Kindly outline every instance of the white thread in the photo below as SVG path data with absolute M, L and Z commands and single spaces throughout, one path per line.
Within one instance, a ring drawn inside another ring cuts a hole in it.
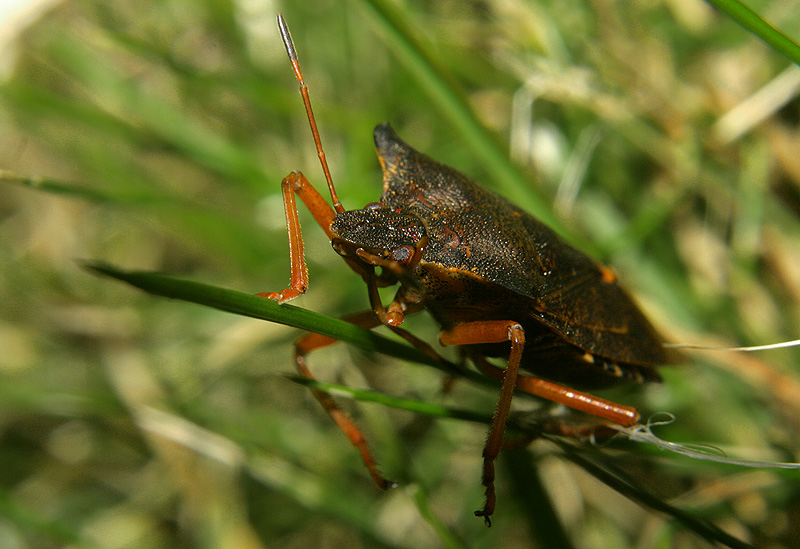
M 629 427 L 615 425 L 611 426 L 618 430 L 620 434 L 636 442 L 651 444 L 662 450 L 669 451 L 695 459 L 735 465 L 743 467 L 763 468 L 796 469 L 800 468 L 800 463 L 782 462 L 730 458 L 724 455 L 724 451 L 709 445 L 690 445 L 671 442 L 661 439 L 652 432 L 652 427 L 669 424 L 675 421 L 675 415 L 663 412 L 649 417 L 646 425 L 639 424 Z M 660 415 L 665 415 L 666 419 L 658 421 L 653 419 Z

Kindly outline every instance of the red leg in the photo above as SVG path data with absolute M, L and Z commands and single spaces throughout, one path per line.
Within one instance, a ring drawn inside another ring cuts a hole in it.
M 538 378 L 521 375 L 517 377 L 516 389 L 562 404 L 566 406 L 613 422 L 628 427 L 633 425 L 639 420 L 639 412 L 634 408 L 622 405 L 584 393 Z M 504 371 L 479 357 L 473 357 L 475 363 L 485 374 L 502 381 L 504 376 Z
M 279 292 L 265 292 L 258 295 L 284 303 L 305 293 L 308 285 L 308 274 L 304 254 L 304 247 L 295 197 L 296 193 L 309 209 L 317 222 L 330 238 L 330 226 L 335 215 L 334 211 L 318 192 L 308 181 L 301 172 L 293 172 L 282 181 L 282 191 L 289 241 L 291 277 L 290 282 L 290 287 Z
M 511 346 L 507 367 L 504 373 L 500 396 L 493 417 L 483 454 L 484 456 L 482 482 L 486 489 L 486 500 L 483 509 L 475 512 L 475 516 L 483 516 L 487 526 L 491 526 L 491 516 L 494 510 L 496 499 L 494 483 L 495 473 L 494 462 L 500 452 L 522 354 L 525 343 L 524 330 L 521 325 L 513 321 L 477 321 L 460 324 L 439 334 L 442 345 L 459 345 L 479 343 L 499 343 L 510 340 Z
M 282 193 L 289 241 L 290 261 L 290 287 L 279 292 L 264 292 L 257 295 L 284 303 L 297 297 L 305 292 L 308 286 L 308 273 L 304 255 L 304 247 L 295 197 L 295 193 L 302 200 L 312 214 L 316 221 L 325 232 L 329 239 L 331 238 L 330 226 L 336 214 L 334 210 L 311 184 L 302 173 L 296 171 L 288 175 L 282 182 Z M 351 260 L 344 259 L 358 274 L 365 276 L 365 271 Z
M 405 316 L 416 313 L 423 307 L 415 303 L 408 303 L 404 300 L 402 287 L 398 292 L 388 309 L 383 306 L 378 291 L 378 278 L 371 272 L 366 278 L 370 302 L 375 316 L 382 323 L 413 346 L 438 362 L 452 373 L 459 373 L 459 369 L 434 350 L 432 346 L 418 338 L 409 332 L 399 327 Z
M 343 411 L 329 394 L 316 390 L 311 391 L 326 411 L 361 454 L 362 460 L 376 484 L 383 489 L 393 487 L 394 483 L 384 478 L 377 469 L 377 463 L 369 448 L 363 433 L 351 418 Z M 306 378 L 315 379 L 306 364 L 305 356 L 312 351 L 336 343 L 336 339 L 310 332 L 298 340 L 295 344 L 295 358 L 297 371 Z M 401 328 L 390 328 L 410 343 L 452 370 L 457 371 L 457 367 L 442 357 L 426 343 Z M 370 329 L 382 324 L 380 318 L 372 309 L 344 317 L 344 320 L 366 329 Z
M 351 418 L 343 411 L 329 394 L 321 391 L 312 389 L 313 394 L 326 411 L 361 454 L 362 460 L 376 484 L 384 490 L 394 486 L 393 482 L 386 479 L 378 471 L 376 461 L 369 448 L 363 433 Z M 311 379 L 316 379 L 306 365 L 305 355 L 312 351 L 329 345 L 338 341 L 329 337 L 313 333 L 309 333 L 298 340 L 295 345 L 295 359 L 298 372 L 305 377 Z M 369 329 L 379 325 L 380 321 L 371 310 L 344 317 L 347 321 L 364 328 Z

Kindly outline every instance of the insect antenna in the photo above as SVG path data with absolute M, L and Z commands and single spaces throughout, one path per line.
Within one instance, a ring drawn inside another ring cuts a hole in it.
M 296 51 L 287 23 L 282 15 L 278 13 L 277 20 L 282 39 L 297 79 L 300 85 L 300 90 L 314 140 L 317 152 L 330 192 L 334 208 L 338 214 L 345 211 L 338 198 L 336 193 L 321 141 L 314 115 L 312 109 L 307 86 L 304 81 L 300 68 Z

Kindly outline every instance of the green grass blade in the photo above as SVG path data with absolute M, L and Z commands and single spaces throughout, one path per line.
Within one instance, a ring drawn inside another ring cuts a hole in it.
M 552 500 L 544 486 L 537 467 L 535 458 L 530 451 L 519 448 L 508 452 L 503 457 L 505 469 L 514 480 L 511 484 L 513 490 L 520 505 L 524 510 L 528 525 L 531 531 L 536 533 L 536 539 L 541 540 L 544 546 L 568 549 L 575 547 L 566 531 Z
M 777 29 L 747 6 L 738 0 L 708 0 L 715 6 L 744 28 L 764 41 L 777 51 L 781 53 L 796 64 L 800 66 L 800 45 Z
M 0 169 L 0 182 L 16 185 L 55 194 L 86 200 L 97 203 L 117 203 L 129 205 L 140 205 L 145 204 L 158 205 L 164 201 L 164 195 L 144 190 L 132 191 L 126 190 L 118 192 L 111 188 L 95 189 L 87 187 L 77 183 L 60 181 L 50 178 L 46 178 L 26 176 L 22 176 Z
M 256 160 L 255 155 L 244 146 L 209 128 L 205 123 L 161 97 L 137 86 L 132 86 L 120 68 L 97 57 L 89 45 L 55 36 L 51 45 L 53 57 L 69 69 L 78 82 L 97 93 L 109 98 L 109 106 L 104 109 L 107 116 L 126 130 L 144 139 L 155 139 L 183 153 L 187 157 L 230 180 L 245 183 L 258 190 L 263 188 L 264 181 L 269 181 L 273 175 L 265 172 Z
M 133 209 L 148 210 L 179 228 L 175 230 L 183 235 L 191 235 L 203 244 L 205 250 L 214 250 L 221 254 L 227 254 L 241 263 L 258 262 L 269 254 L 269 243 L 253 238 L 252 226 L 196 204 L 189 203 L 179 197 L 169 195 L 167 191 L 151 190 L 147 187 L 111 186 L 90 187 L 84 184 L 40 177 L 22 176 L 0 169 L 0 183 L 5 183 L 57 195 L 65 196 L 99 204 L 112 204 L 118 207 Z
M 413 399 L 394 397 L 373 391 L 357 389 L 342 385 L 296 376 L 285 376 L 289 379 L 299 384 L 331 394 L 332 396 L 343 397 L 364 402 L 371 402 L 398 409 L 409 411 L 417 414 L 446 419 L 454 419 L 487 424 L 491 423 L 491 416 L 432 403 Z
M 414 493 L 413 497 L 420 514 L 436 534 L 442 546 L 448 549 L 459 549 L 468 547 L 469 546 L 447 528 L 446 524 L 436 515 L 425 492 L 421 487 L 417 487 Z
M 123 271 L 107 264 L 87 262 L 84 267 L 95 273 L 120 280 L 152 294 L 190 302 L 236 314 L 278 323 L 327 336 L 353 345 L 367 351 L 378 352 L 401 359 L 440 368 L 452 373 L 437 361 L 411 346 L 385 337 L 345 321 L 290 305 L 280 305 L 274 301 L 250 294 L 152 272 L 132 271 Z M 481 379 L 480 375 L 475 375 L 475 379 Z M 470 372 L 463 372 L 471 377 Z
M 587 458 L 565 441 L 551 437 L 546 437 L 555 443 L 565 452 L 564 456 L 571 461 L 608 486 L 630 499 L 640 504 L 661 512 L 665 513 L 680 522 L 684 527 L 710 542 L 716 542 L 735 549 L 746 549 L 752 546 L 732 536 L 709 522 L 699 519 L 687 512 L 671 505 L 663 499 L 653 495 L 630 480 L 622 477 L 618 471 L 613 472 Z

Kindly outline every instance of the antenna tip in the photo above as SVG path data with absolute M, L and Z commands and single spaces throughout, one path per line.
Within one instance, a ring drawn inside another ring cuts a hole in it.
M 285 48 L 290 59 L 296 60 L 297 56 L 288 26 L 283 15 L 279 13 L 277 16 L 277 22 Z

